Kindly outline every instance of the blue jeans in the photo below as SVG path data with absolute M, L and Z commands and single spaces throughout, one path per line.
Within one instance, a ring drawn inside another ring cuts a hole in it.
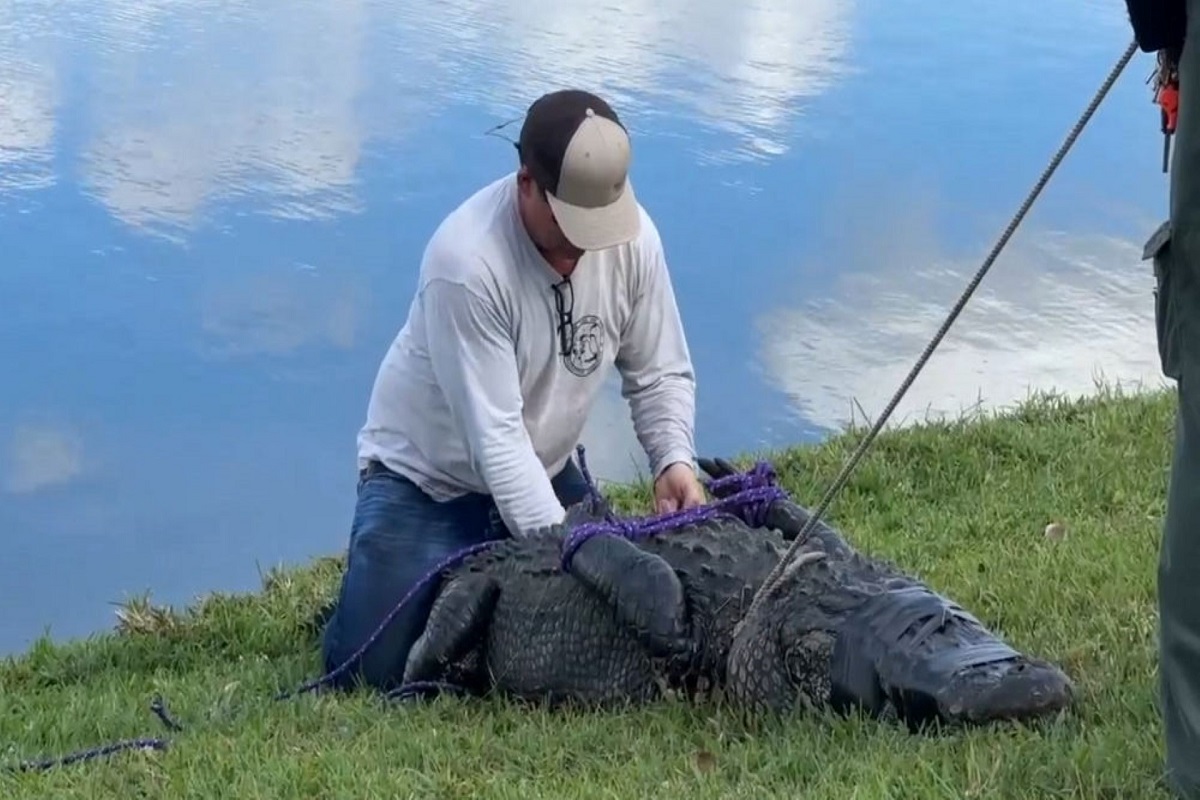
M 434 501 L 407 478 L 383 469 L 359 479 L 357 503 L 352 523 L 346 567 L 337 602 L 324 631 L 322 646 L 326 673 L 340 666 L 362 646 L 389 613 L 432 567 L 459 549 L 488 540 L 510 536 L 495 510 L 494 500 L 487 495 L 473 493 L 445 502 Z M 352 668 L 338 676 L 333 684 L 346 689 L 358 680 L 384 691 L 400 686 L 408 652 L 422 632 L 440 584 L 435 579 L 414 594 Z M 565 507 L 584 499 L 588 488 L 578 467 L 572 459 L 552 480 L 554 491 Z

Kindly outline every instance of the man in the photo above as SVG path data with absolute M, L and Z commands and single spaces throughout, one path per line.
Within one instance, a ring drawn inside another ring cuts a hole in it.
M 1158 287 L 1156 306 L 1156 331 L 1164 375 L 1176 381 L 1177 403 L 1175 438 L 1158 571 L 1159 597 L 1159 685 L 1165 732 L 1168 784 L 1182 797 L 1200 797 L 1200 592 L 1196 578 L 1200 573 L 1200 305 L 1200 29 L 1200 0 L 1126 0 L 1127 10 L 1141 51 L 1159 52 L 1166 71 L 1178 76 L 1178 114 L 1170 181 L 1169 221 L 1148 242 L 1145 256 L 1153 258 Z
M 702 504 L 705 496 L 693 465 L 694 374 L 658 231 L 635 197 L 627 176 L 632 152 L 626 129 L 605 100 L 584 91 L 565 90 L 546 94 L 529 107 L 519 139 L 519 169 L 477 191 L 443 221 L 427 245 L 408 318 L 381 363 L 358 440 L 359 486 L 345 575 L 323 642 L 327 670 L 343 664 L 370 637 L 382 620 L 436 563 L 464 546 L 510 534 L 519 535 L 563 521 L 566 507 L 584 498 L 587 487 L 571 456 L 610 365 L 617 366 L 639 440 L 650 461 L 658 510 L 669 511 Z M 431 584 L 408 602 L 351 672 L 380 690 L 396 686 L 401 677 L 408 651 L 421 632 L 438 587 Z

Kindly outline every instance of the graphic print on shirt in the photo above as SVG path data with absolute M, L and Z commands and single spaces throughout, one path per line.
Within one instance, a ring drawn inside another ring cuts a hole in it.
M 566 369 L 577 377 L 584 378 L 594 373 L 602 360 L 604 348 L 605 327 L 596 314 L 588 314 L 575 321 L 573 316 L 575 300 L 574 285 L 569 277 L 564 277 L 561 282 L 552 285 L 557 316 L 557 333 L 559 338 L 560 356 Z
M 573 323 L 570 335 L 570 348 L 563 356 L 564 365 L 573 374 L 579 377 L 586 377 L 595 371 L 601 362 L 604 349 L 604 326 L 597 315 L 586 315 Z

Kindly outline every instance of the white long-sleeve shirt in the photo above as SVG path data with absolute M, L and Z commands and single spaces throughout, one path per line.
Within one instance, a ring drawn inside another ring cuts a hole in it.
M 578 441 L 609 367 L 617 366 L 637 435 L 656 478 L 672 462 L 694 463 L 695 378 L 658 231 L 643 208 L 639 238 L 627 245 L 584 254 L 561 292 L 574 320 L 573 351 L 561 357 L 555 286 L 564 280 L 540 255 L 518 216 L 515 173 L 478 190 L 443 221 L 427 244 L 409 317 L 381 361 L 357 444 L 360 469 L 372 458 L 412 480 L 435 499 L 448 499 L 470 492 L 491 494 L 507 527 L 518 534 L 561 521 L 566 514 L 551 487 L 550 478 L 564 467 Z

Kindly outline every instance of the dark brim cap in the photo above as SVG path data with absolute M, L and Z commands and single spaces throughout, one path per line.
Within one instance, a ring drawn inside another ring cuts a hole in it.
M 519 146 L 522 159 L 528 166 L 534 179 L 546 192 L 549 204 L 565 237 L 582 250 L 599 250 L 626 243 L 636 238 L 640 230 L 640 211 L 628 175 L 631 162 L 631 147 L 628 133 L 609 104 L 594 94 L 580 90 L 562 90 L 543 95 L 529 107 L 521 132 Z

